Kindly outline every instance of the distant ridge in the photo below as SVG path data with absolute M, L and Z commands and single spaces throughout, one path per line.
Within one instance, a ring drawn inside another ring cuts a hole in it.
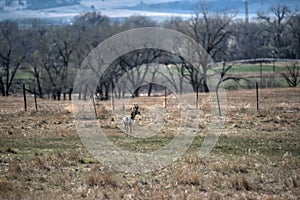
M 197 3 L 201 1 L 198 0 L 176 0 L 174 1 L 158 3 L 148 3 L 151 1 L 142 1 L 134 6 L 128 7 L 121 7 L 132 10 L 160 12 L 167 12 L 186 13 L 186 14 L 194 12 L 194 8 Z M 284 4 L 292 8 L 296 8 L 300 9 L 300 1 L 290 0 L 248 0 L 249 12 L 253 14 L 263 9 L 265 10 L 274 5 Z M 212 1 L 207 0 L 210 7 L 210 11 L 214 12 L 218 12 L 226 10 L 235 10 L 240 12 L 244 12 L 244 0 L 210 0 Z
M 164 19 L 171 16 L 186 16 L 190 17 L 190 14 L 194 13 L 195 4 L 200 0 L 145 0 L 66 0 L 0 0 L 0 20 L 11 19 L 38 18 L 42 18 L 57 19 L 65 21 L 69 21 L 77 15 L 86 12 L 98 11 L 107 16 L 113 18 L 125 18 L 133 14 L 139 14 L 153 17 L 156 20 Z M 267 11 L 272 6 L 280 4 L 285 4 L 294 10 L 296 9 L 300 10 L 300 0 L 248 0 L 249 10 L 249 15 L 255 16 L 258 11 Z M 242 17 L 245 13 L 244 0 L 206 0 L 211 3 L 210 8 L 210 12 L 219 12 L 224 10 L 231 11 Z

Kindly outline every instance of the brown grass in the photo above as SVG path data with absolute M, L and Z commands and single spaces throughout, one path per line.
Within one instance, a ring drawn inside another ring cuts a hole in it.
M 0 199 L 148 199 L 299 199 L 300 195 L 299 190 L 300 181 L 299 132 L 300 127 L 299 103 L 300 95 L 299 88 L 294 89 L 273 89 L 261 91 L 261 111 L 256 111 L 253 97 L 254 91 L 233 91 L 228 93 L 228 106 L 223 133 L 213 151 L 206 157 L 201 159 L 197 156 L 209 123 L 209 108 L 206 94 L 201 94 L 200 106 L 203 115 L 199 123 L 199 132 L 192 145 L 183 157 L 166 167 L 149 173 L 133 174 L 113 171 L 109 166 L 105 166 L 93 157 L 82 144 L 77 134 L 72 115 L 68 110 L 68 102 L 58 102 L 40 101 L 43 111 L 36 112 L 32 109 L 27 112 L 22 112 L 22 99 L 16 98 L 0 98 L 0 137 Z M 149 140 L 135 140 L 131 138 L 127 138 L 118 126 L 117 122 L 110 119 L 111 102 L 102 102 L 98 109 L 100 122 L 104 123 L 102 127 L 109 139 L 129 150 L 147 151 L 159 148 L 163 144 L 168 143 L 170 138 L 175 134 L 180 118 L 175 104 L 169 111 L 168 122 L 158 135 Z M 138 103 L 145 114 L 155 102 L 163 105 L 164 98 L 136 98 L 129 101 L 131 104 Z M 141 130 L 146 125 L 142 123 Z M 20 109 L 14 108 L 19 105 Z
M 110 175 L 110 174 L 101 173 L 99 174 L 95 173 L 91 173 L 86 176 L 86 180 L 85 181 L 87 185 L 91 187 L 96 186 L 103 186 L 108 185 L 115 186 L 116 183 L 115 182 Z
M 233 179 L 232 177 L 231 183 L 232 187 L 236 190 L 247 190 L 247 191 L 251 190 L 251 188 L 250 184 L 244 176 L 236 175 Z

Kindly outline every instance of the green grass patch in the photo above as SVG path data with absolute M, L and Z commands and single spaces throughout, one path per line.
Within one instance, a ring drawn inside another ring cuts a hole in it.
M 248 137 L 220 137 L 217 143 L 214 147 L 211 153 L 213 154 L 234 155 L 238 156 L 249 155 L 263 155 L 271 157 L 281 157 L 287 153 L 295 157 L 300 157 L 300 148 L 296 141 L 291 139 L 287 140 L 272 138 L 273 139 L 259 138 L 252 139 Z M 31 138 L 27 139 L 21 138 L 2 138 L 0 144 L 1 145 L 0 150 L 2 156 L 8 154 L 15 155 L 16 158 L 23 160 L 29 160 L 34 157 L 34 154 L 51 155 L 57 154 L 62 152 L 66 154 L 72 154 L 79 148 L 83 147 L 79 137 L 65 137 L 61 138 L 37 138 L 39 139 Z M 141 138 L 133 138 L 121 136 L 108 137 L 113 142 L 119 147 L 134 152 L 144 152 L 142 153 L 151 152 L 157 150 L 168 144 L 172 141 L 173 137 L 164 137 L 162 136 L 143 139 Z M 188 150 L 188 153 L 199 151 L 204 139 L 204 137 L 196 136 Z M 91 159 L 89 155 L 87 159 L 81 158 L 84 160 Z
M 260 71 L 260 65 L 236 65 L 238 66 L 233 66 L 229 71 L 229 73 L 259 73 Z M 262 72 L 273 72 L 273 66 L 271 65 L 262 65 Z M 286 71 L 286 68 L 281 66 L 275 66 L 275 72 L 281 72 Z
M 247 65 L 243 65 L 239 64 L 241 65 L 235 65 L 227 72 L 230 73 L 260 73 L 261 68 L 260 65 L 260 64 Z M 265 73 L 269 72 L 269 73 L 274 71 L 275 72 L 279 73 L 284 72 L 288 72 L 286 66 L 279 66 L 275 65 L 274 70 L 272 64 L 268 64 L 270 65 L 262 65 L 262 72 Z M 221 65 L 220 67 L 217 68 L 221 71 L 222 69 Z M 298 70 L 300 70 L 300 66 L 297 66 Z
M 244 137 L 220 137 L 218 143 L 213 150 L 213 152 L 228 154 L 232 154 L 240 156 L 245 155 L 263 155 L 271 157 L 281 157 L 285 154 L 288 153 L 296 157 L 300 157 L 300 148 L 296 141 L 292 140 L 293 139 L 287 140 L 279 140 L 275 138 L 269 139 L 271 138 L 257 138 L 253 139 Z
M 237 82 L 233 80 L 228 80 L 221 84 L 221 87 L 231 90 L 246 89 L 253 89 L 257 86 L 255 86 L 256 81 L 259 84 L 263 83 L 262 84 L 261 88 L 283 87 L 281 88 L 289 87 L 289 86 L 286 80 L 282 77 L 277 77 L 274 79 L 271 77 L 263 77 L 262 83 L 260 79 L 261 78 L 254 78 L 250 77 L 252 78 L 247 78 L 247 81 L 243 80 Z
M 31 73 L 27 71 L 20 70 L 16 73 L 15 78 L 16 79 L 29 79 L 33 78 L 33 77 L 32 73 Z
M 11 154 L 14 154 L 19 157 L 26 160 L 33 158 L 35 153 L 36 154 L 48 155 L 57 154 L 58 152 L 62 152 L 69 153 L 74 152 L 77 148 L 82 146 L 80 139 L 81 138 L 75 137 L 66 137 L 62 138 L 2 138 L 0 141 L 0 150 L 1 154 L 5 154 L 13 152 L 15 152 Z

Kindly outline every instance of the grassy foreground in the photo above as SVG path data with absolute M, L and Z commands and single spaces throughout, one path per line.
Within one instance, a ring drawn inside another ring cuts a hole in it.
M 97 160 L 86 150 L 77 134 L 72 114 L 68 112 L 20 112 L 16 114 L 0 113 L 0 199 L 300 199 L 300 148 L 299 143 L 300 117 L 298 105 L 288 105 L 284 108 L 270 109 L 257 112 L 251 108 L 243 109 L 232 109 L 228 111 L 225 126 L 217 144 L 207 157 L 200 159 L 197 155 L 203 140 L 206 128 L 202 127 L 187 152 L 179 159 L 170 165 L 159 170 L 147 173 L 135 174 L 115 171 L 111 168 L 102 164 Z M 120 129 L 115 126 L 104 125 L 103 130 L 108 133 L 108 138 L 116 144 L 131 151 L 149 151 L 157 149 L 169 142 L 173 138 L 168 133 L 168 129 L 163 133 L 147 139 L 135 139 L 124 135 Z

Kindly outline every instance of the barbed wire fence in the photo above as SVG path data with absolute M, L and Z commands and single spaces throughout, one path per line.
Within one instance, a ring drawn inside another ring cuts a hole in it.
M 234 89 L 226 90 L 226 105 L 228 109 L 261 109 L 273 109 L 285 107 L 288 105 L 300 110 L 300 87 L 270 88 L 262 88 L 258 87 L 258 91 L 254 88 L 248 88 L 248 86 L 244 86 L 238 85 L 239 89 Z M 26 106 L 25 104 L 24 97 L 20 96 L 0 97 L 0 113 L 15 113 L 28 111 L 29 112 L 59 112 L 72 111 L 72 102 L 67 100 L 56 101 L 48 99 L 35 98 L 34 95 L 30 95 L 26 94 Z M 169 110 L 178 109 L 178 100 L 175 94 L 170 94 L 166 96 L 137 97 L 129 100 L 133 104 L 138 103 L 144 107 L 150 107 L 154 104 L 159 104 Z M 209 111 L 210 107 L 209 102 L 209 94 L 199 93 L 198 108 L 200 110 Z M 112 104 L 110 100 L 106 101 L 100 101 L 95 104 L 98 106 L 100 105 L 108 108 L 106 109 L 112 109 Z M 192 94 L 187 94 L 182 98 L 192 99 L 196 99 L 196 93 Z M 196 110 L 197 105 L 195 105 Z
M 289 107 L 300 110 L 300 90 L 299 86 L 291 88 L 284 76 L 292 75 L 287 69 L 288 66 L 296 65 L 296 72 L 300 71 L 299 66 L 299 60 L 281 60 L 275 59 L 263 58 L 261 59 L 256 59 L 232 61 L 225 64 L 233 65 L 232 71 L 227 75 L 242 78 L 239 82 L 231 80 L 222 83 L 222 87 L 226 90 L 227 106 L 230 110 L 231 108 L 240 109 L 272 109 L 289 105 Z M 71 101 L 65 100 L 56 101 L 49 99 L 41 99 L 36 97 L 35 93 L 26 92 L 26 86 L 24 83 L 22 89 L 22 94 L 8 97 L 1 97 L 0 102 L 0 113 L 15 113 L 27 111 L 44 112 L 57 112 L 72 111 Z M 163 105 L 165 109 L 178 109 L 178 100 L 176 96 L 165 89 L 164 91 L 160 91 L 158 95 L 150 96 L 136 97 L 130 101 L 149 107 L 155 103 L 158 104 Z M 183 98 L 198 98 L 195 109 L 209 110 L 208 99 L 208 94 L 202 93 L 198 94 L 186 94 Z M 92 104 L 99 105 L 114 108 L 114 101 L 101 101 Z M 300 79 L 299 74 L 297 74 L 296 78 Z M 111 93 L 110 97 L 114 97 Z

